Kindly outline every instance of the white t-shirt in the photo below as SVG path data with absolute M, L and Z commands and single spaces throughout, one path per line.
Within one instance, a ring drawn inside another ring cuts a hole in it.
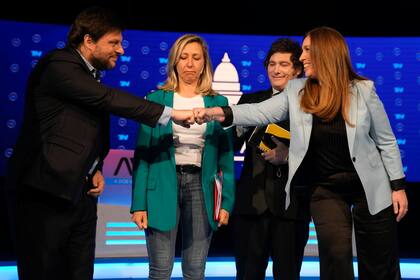
M 199 125 L 195 123 L 188 128 L 173 123 L 173 137 L 175 149 L 175 161 L 177 165 L 192 164 L 201 167 L 202 152 L 204 147 L 204 136 L 206 128 L 206 124 Z M 173 101 L 173 109 L 190 109 L 204 107 L 204 101 L 203 96 L 199 95 L 192 97 L 182 97 L 175 91 Z

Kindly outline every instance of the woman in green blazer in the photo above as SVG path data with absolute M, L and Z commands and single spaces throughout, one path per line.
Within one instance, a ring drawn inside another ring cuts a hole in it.
M 220 225 L 227 224 L 234 201 L 234 176 L 232 134 L 230 129 L 223 129 L 218 122 L 209 122 L 205 126 L 196 124 L 187 128 L 171 123 L 166 126 L 157 126 L 153 128 L 143 124 L 140 128 L 135 157 L 138 164 L 134 172 L 132 206 L 133 220 L 140 229 L 145 229 L 149 260 L 149 279 L 170 279 L 173 265 L 178 224 L 180 224 L 182 233 L 182 270 L 185 279 L 204 279 L 205 264 L 212 234 Z M 190 110 L 195 107 L 228 106 L 227 98 L 217 94 L 211 89 L 212 71 L 206 43 L 201 37 L 188 34 L 179 38 L 171 48 L 168 66 L 168 80 L 159 90 L 148 95 L 146 99 L 177 109 Z M 220 214 L 214 219 L 214 180 L 220 170 L 222 174 L 223 187 Z

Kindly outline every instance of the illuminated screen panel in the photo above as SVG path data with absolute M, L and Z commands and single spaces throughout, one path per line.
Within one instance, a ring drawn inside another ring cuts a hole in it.
M 420 173 L 414 170 L 419 170 L 420 154 L 417 149 L 420 137 L 420 99 L 418 94 L 420 86 L 420 38 L 347 38 L 354 67 L 361 74 L 375 81 L 377 91 L 384 104 L 400 147 L 407 179 L 416 182 L 420 181 Z M 11 154 L 22 116 L 23 100 L 26 78 L 40 57 L 52 49 L 64 47 L 68 28 L 67 26 L 0 21 L 0 34 L 6 43 L 2 45 L 2 63 L 0 80 L 2 85 L 0 115 L 2 134 L 0 142 L 0 175 L 4 174 L 6 160 Z M 103 82 L 116 87 L 120 87 L 142 97 L 165 80 L 167 58 L 170 46 L 181 33 L 157 32 L 130 30 L 124 33 L 124 43 L 125 55 L 121 57 L 116 69 L 104 73 Z M 223 88 L 223 78 L 215 82 L 220 92 L 227 95 L 231 103 L 235 103 L 242 94 L 268 88 L 269 82 L 262 62 L 271 43 L 277 36 L 234 35 L 216 34 L 200 34 L 208 41 L 214 69 L 227 67 L 230 71 L 225 80 L 237 79 L 237 91 L 233 92 Z M 123 118 L 113 117 L 111 125 L 111 147 L 117 149 L 133 149 L 139 124 Z M 301 36 L 291 38 L 301 41 Z
M 419 182 L 420 156 L 418 149 L 420 142 L 420 38 L 347 38 L 354 67 L 360 74 L 374 81 L 377 91 L 383 102 L 399 144 L 406 176 L 409 181 Z M 0 176 L 4 175 L 6 163 L 13 151 L 13 147 L 21 123 L 25 85 L 28 75 L 39 59 L 51 49 L 64 47 L 68 26 L 0 21 L 0 36 L 6 42 L 1 45 L 2 59 L 0 70 L 1 93 L 0 112 L 1 129 L 0 148 Z M 138 124 L 125 118 L 113 117 L 111 121 L 111 146 L 113 150 L 106 163 L 107 189 L 101 199 L 99 209 L 97 256 L 136 256 L 145 254 L 144 236 L 135 230 L 129 220 L 128 211 L 131 193 L 132 151 L 136 141 Z M 218 91 L 228 97 L 231 103 L 236 103 L 241 95 L 268 88 L 269 81 L 262 63 L 270 45 L 278 36 L 207 34 L 200 34 L 208 41 L 213 67 L 216 71 L 214 85 Z M 119 60 L 116 69 L 104 72 L 103 83 L 143 96 L 165 80 L 167 59 L 171 45 L 182 33 L 157 32 L 130 30 L 125 32 L 123 46 L 126 52 Z M 305 254 L 310 255 L 315 254 L 316 238 L 312 236 Z M 236 153 L 236 175 L 240 174 L 242 154 Z M 226 81 L 233 82 L 235 90 L 224 86 Z M 291 37 L 301 42 L 302 37 Z

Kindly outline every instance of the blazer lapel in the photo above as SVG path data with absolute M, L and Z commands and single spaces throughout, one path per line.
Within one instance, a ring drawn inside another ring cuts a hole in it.
M 162 91 L 163 97 L 163 104 L 166 106 L 173 108 L 173 104 L 174 94 L 176 93 L 169 91 Z M 162 132 L 163 133 L 171 133 L 169 134 L 173 135 L 173 122 L 171 121 L 169 121 L 166 127 L 162 126 L 161 125 L 160 129 Z M 169 152 L 170 154 L 170 158 L 174 166 L 176 165 L 175 160 L 175 148 L 173 144 L 171 145 L 170 146 Z
M 205 108 L 207 108 L 217 106 L 217 104 L 215 104 L 214 98 L 210 96 L 204 96 L 204 104 Z M 213 121 L 209 122 L 208 122 L 206 126 L 205 137 L 206 140 L 207 138 L 207 136 L 213 134 L 215 122 Z
M 270 88 L 263 92 L 263 94 L 261 94 L 259 98 L 261 100 L 259 100 L 260 102 L 270 98 L 272 97 L 273 93 L 272 89 Z
M 301 114 L 301 124 L 303 135 L 303 144 L 305 148 L 305 153 L 308 148 L 313 124 L 313 118 L 312 114 L 304 112 L 300 107 L 300 101 L 302 97 L 303 92 L 299 92 L 299 93 L 296 97 L 296 99 L 289 100 L 289 102 L 292 102 L 292 100 L 298 104 L 296 104 Z M 295 125 L 299 126 L 299 123 Z M 289 125 L 292 126 L 292 124 Z
M 357 87 L 353 86 L 351 90 L 352 90 L 351 94 L 350 95 L 350 104 L 349 113 L 350 123 L 354 125 L 354 127 L 352 127 L 346 123 L 346 129 L 348 141 L 350 155 L 352 156 L 353 154 L 354 143 L 356 130 L 357 121 L 357 117 L 358 105 L 357 107 L 358 101 L 358 97 L 359 95 Z
M 174 92 L 163 91 L 163 104 L 166 106 L 173 108 L 173 106 Z M 168 130 L 172 133 L 173 131 L 172 121 L 169 121 L 167 125 Z
M 304 133 L 304 144 L 307 150 L 308 146 L 309 148 L 309 144 L 311 133 L 313 122 L 312 118 L 313 120 L 312 114 L 307 113 L 303 112 L 302 116 L 302 120 Z

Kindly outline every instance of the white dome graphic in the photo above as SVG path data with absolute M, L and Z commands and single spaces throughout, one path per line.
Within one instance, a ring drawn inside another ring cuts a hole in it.
M 240 90 L 239 76 L 235 66 L 231 63 L 227 52 L 225 52 L 221 63 L 217 66 L 215 70 L 214 75 L 212 86 L 215 91 L 227 97 L 229 101 L 229 104 L 236 104 L 239 100 L 242 94 Z

